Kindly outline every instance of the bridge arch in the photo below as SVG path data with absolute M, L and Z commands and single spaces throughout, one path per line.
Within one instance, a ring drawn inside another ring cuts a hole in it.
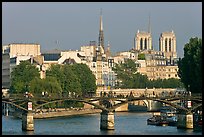
M 1 102 L 4 103 L 12 105 L 21 110 L 28 112 L 29 111 L 25 108 L 21 107 L 21 106 L 16 104 L 12 102 L 4 101 Z
M 89 101 L 84 100 L 72 99 L 61 99 L 63 100 L 59 99 L 61 100 L 56 100 L 48 102 L 42 104 L 37 106 L 36 108 L 35 106 L 35 111 L 39 108 L 45 105 L 54 103 L 59 102 L 69 101 L 73 101 L 82 102 L 93 106 L 104 111 L 110 111 L 108 109 L 100 105 L 93 103 Z M 94 101 L 96 101 L 95 99 Z

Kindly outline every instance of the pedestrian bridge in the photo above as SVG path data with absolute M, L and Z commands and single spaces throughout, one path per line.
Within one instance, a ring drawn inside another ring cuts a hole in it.
M 46 105 L 56 103 L 62 103 L 66 101 L 72 101 L 85 103 L 94 106 L 94 108 L 100 109 L 102 110 L 101 115 L 101 121 L 100 128 L 103 129 L 114 129 L 114 113 L 117 108 L 123 105 L 133 101 L 137 101 L 141 100 L 145 102 L 148 108 L 149 103 L 148 102 L 154 101 L 163 103 L 171 106 L 175 108 L 181 113 L 185 114 L 186 115 L 191 114 L 195 111 L 200 107 L 202 106 L 202 97 L 195 97 L 191 96 L 183 97 L 143 97 L 145 96 L 137 97 L 132 96 L 124 97 L 88 97 L 84 98 L 82 97 L 70 98 L 66 97 L 62 98 L 46 97 L 39 97 L 35 96 L 31 98 L 26 98 L 22 96 L 12 96 L 14 97 L 6 98 L 2 98 L 2 104 L 5 111 L 5 106 L 9 105 L 23 111 L 24 117 L 22 117 L 22 125 L 23 123 L 22 129 L 24 126 L 24 130 L 34 130 L 34 126 L 33 127 L 32 123 L 34 124 L 33 117 L 32 113 L 34 113 L 39 109 Z M 173 102 L 181 100 L 182 101 L 192 101 L 193 105 L 192 107 L 188 108 L 175 103 Z M 28 109 L 28 102 L 32 102 L 31 110 Z M 27 123 L 31 123 L 30 125 Z M 119 103 L 114 103 L 117 102 Z M 31 122 L 26 122 L 29 121 Z

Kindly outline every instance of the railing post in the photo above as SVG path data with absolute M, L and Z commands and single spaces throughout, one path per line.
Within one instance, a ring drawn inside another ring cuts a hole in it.
M 29 102 L 27 103 L 28 107 L 28 111 L 24 111 L 22 115 L 22 130 L 29 131 L 34 131 L 34 122 L 32 110 L 32 102 Z

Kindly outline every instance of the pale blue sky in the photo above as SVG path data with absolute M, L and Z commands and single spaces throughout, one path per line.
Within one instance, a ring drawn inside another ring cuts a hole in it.
M 183 48 L 186 43 L 188 43 L 191 37 L 197 37 L 202 38 L 202 3 L 200 2 L 144 2 L 67 2 L 56 2 L 52 3 L 44 2 L 4 2 L 2 5 L 2 44 L 17 43 L 39 43 L 41 46 L 41 51 L 52 50 L 50 49 L 73 50 L 80 50 L 80 46 L 89 44 L 89 41 L 94 41 L 98 42 L 100 9 L 102 8 L 105 45 L 105 48 L 109 42 L 113 53 L 121 51 L 127 51 L 133 47 L 133 39 L 138 29 L 142 31 L 148 31 L 149 12 L 151 16 L 151 28 L 153 44 L 153 49 L 158 50 L 159 44 L 159 37 L 162 32 L 174 30 L 177 40 L 177 52 L 179 57 L 183 57 Z M 59 41 L 58 45 L 55 41 Z

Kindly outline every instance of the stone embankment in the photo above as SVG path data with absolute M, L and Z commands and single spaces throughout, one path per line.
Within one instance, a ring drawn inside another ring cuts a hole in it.
M 99 113 L 103 111 L 99 109 L 86 109 L 80 108 L 78 109 L 74 108 L 72 109 L 54 109 L 49 111 L 46 109 L 41 110 L 36 112 L 37 113 L 33 113 L 33 118 L 36 119 L 41 119 L 52 118 L 59 117 L 72 116 L 77 115 L 90 114 Z M 18 112 L 17 111 L 13 112 L 10 112 L 10 115 L 15 117 L 18 118 L 22 118 L 22 112 Z
M 99 113 L 102 111 L 99 109 L 81 109 L 75 110 L 75 109 L 73 110 L 57 110 L 53 112 L 47 112 L 49 111 L 45 112 L 35 113 L 33 115 L 34 119 L 42 119 L 49 118 L 60 117 L 71 116 L 76 115 L 91 114 L 95 113 Z

